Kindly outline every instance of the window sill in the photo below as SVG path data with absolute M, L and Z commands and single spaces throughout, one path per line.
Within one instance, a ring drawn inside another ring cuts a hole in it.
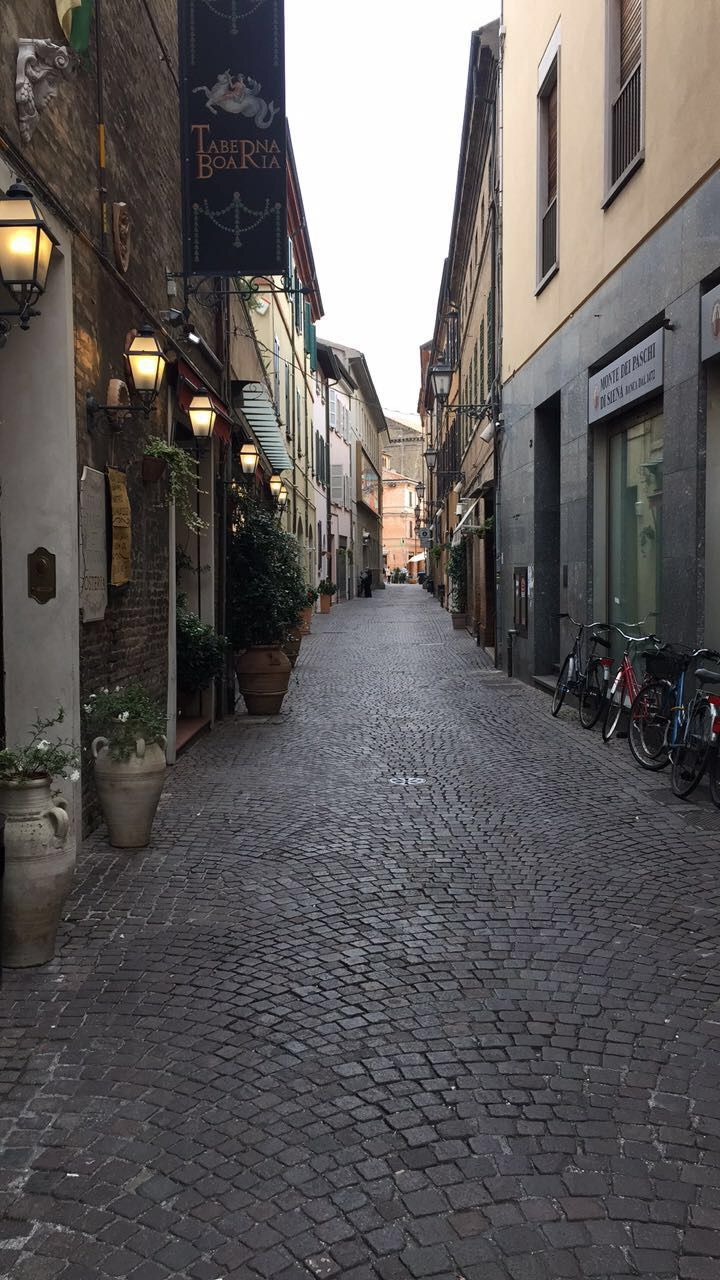
M 645 156 L 644 148 L 642 147 L 636 156 L 627 167 L 607 193 L 601 207 L 604 211 L 611 205 L 629 180 L 644 162 Z
M 554 264 L 539 282 L 535 290 L 535 296 L 537 297 L 546 287 L 558 272 L 559 270 L 559 262 L 557 259 Z

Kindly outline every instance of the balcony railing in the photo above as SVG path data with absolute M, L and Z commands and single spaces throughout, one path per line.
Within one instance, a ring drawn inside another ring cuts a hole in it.
M 541 244 L 541 279 L 543 279 L 557 262 L 557 196 L 550 203 L 542 219 Z
M 629 77 L 612 106 L 612 119 L 611 123 L 612 135 L 611 184 L 615 185 L 641 151 L 641 63 L 639 63 Z

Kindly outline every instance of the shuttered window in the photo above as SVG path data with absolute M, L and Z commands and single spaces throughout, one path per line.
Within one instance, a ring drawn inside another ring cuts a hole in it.
M 620 0 L 620 81 L 622 86 L 641 61 L 642 40 L 642 0 Z
M 342 464 L 331 464 L 331 502 L 336 505 L 340 506 L 343 502 L 343 469 Z
M 557 159 L 558 149 L 557 110 L 557 78 L 546 97 L 547 128 L 547 206 L 553 201 L 557 194 Z

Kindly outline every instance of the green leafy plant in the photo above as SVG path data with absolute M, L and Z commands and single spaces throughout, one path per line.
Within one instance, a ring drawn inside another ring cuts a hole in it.
M 313 587 L 308 587 L 306 594 L 307 606 L 311 606 L 316 603 L 319 596 L 319 591 Z
M 327 578 L 323 578 L 318 584 L 318 588 L 319 594 L 331 596 L 337 592 L 337 585 Z
M 223 672 L 228 643 L 224 636 L 219 635 L 211 625 L 203 622 L 179 602 L 176 615 L 176 649 L 178 686 L 186 693 L 195 693 L 207 688 Z
M 467 604 L 466 569 L 466 543 L 462 538 L 457 545 L 451 546 L 448 563 L 448 575 L 450 579 L 452 592 L 451 601 L 451 608 L 453 612 L 465 612 Z
M 443 550 L 445 549 L 444 544 L 434 544 L 431 549 L 431 553 L 436 563 L 439 563 L 442 555 Z
M 144 456 L 162 459 L 167 462 L 168 472 L 167 498 L 168 504 L 174 504 L 191 532 L 200 532 L 209 527 L 193 508 L 192 499 L 197 492 L 198 482 L 198 463 L 189 451 L 156 436 L 151 436 L 144 442 Z
M 0 751 L 0 783 L 13 783 L 48 777 L 65 777 L 74 782 L 80 780 L 78 747 L 68 739 L 48 740 L 45 734 L 64 721 L 64 710 L 59 706 L 57 716 L 44 720 L 39 718 L 33 723 L 28 743 L 24 746 L 6 748 Z
M 494 517 L 490 516 L 482 523 L 478 525 L 470 525 L 463 528 L 460 535 L 464 538 L 475 536 L 482 540 L 494 527 Z
M 235 652 L 252 646 L 281 643 L 296 624 L 300 613 L 308 604 L 308 590 L 301 567 L 298 541 L 279 526 L 275 512 L 250 493 L 238 491 L 232 494 L 228 567 L 229 639 Z
M 111 755 L 114 760 L 127 761 L 135 751 L 137 739 L 143 739 L 148 746 L 155 743 L 165 744 L 166 715 L 164 710 L 141 684 L 133 682 L 123 687 L 117 686 L 113 692 L 104 687 L 98 694 L 91 694 L 83 709 L 88 736 L 92 738 L 99 736 L 107 738 Z

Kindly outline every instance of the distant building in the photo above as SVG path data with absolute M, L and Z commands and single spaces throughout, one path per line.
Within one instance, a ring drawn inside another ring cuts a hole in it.
M 416 526 L 416 514 L 418 510 L 418 499 L 415 480 L 386 465 L 382 474 L 383 500 L 382 507 L 383 511 L 382 534 L 384 567 L 391 573 L 396 569 L 405 570 L 410 578 L 415 579 L 419 568 L 424 568 L 424 555 L 419 539 L 419 530 Z

